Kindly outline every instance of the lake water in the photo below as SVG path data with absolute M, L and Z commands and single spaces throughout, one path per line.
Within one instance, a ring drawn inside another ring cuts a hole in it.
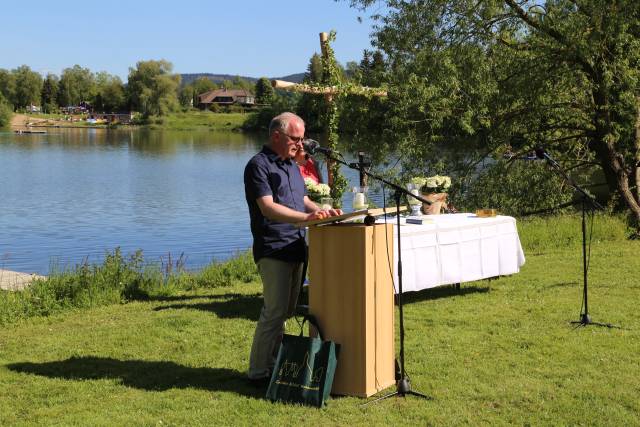
M 119 246 L 126 255 L 142 248 L 146 261 L 158 262 L 170 254 L 174 260 L 184 253 L 187 268 L 196 269 L 214 260 L 221 261 L 251 247 L 251 237 L 242 176 L 245 164 L 263 145 L 265 136 L 226 132 L 172 132 L 137 130 L 55 129 L 44 135 L 19 135 L 0 131 L 0 269 L 48 274 L 51 270 L 72 267 L 86 259 L 90 262 L 100 262 L 106 252 Z M 357 185 L 356 171 L 346 170 L 351 185 Z

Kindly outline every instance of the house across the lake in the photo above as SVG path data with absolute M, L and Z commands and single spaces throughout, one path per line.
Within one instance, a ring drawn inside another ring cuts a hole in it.
M 255 105 L 255 96 L 250 92 L 243 89 L 215 89 L 198 95 L 199 101 L 199 108 L 204 109 L 210 108 L 212 104 L 216 104 L 220 106 L 226 106 L 237 105 L 245 107 L 250 107 Z
M 91 106 L 87 101 L 82 101 L 77 105 L 73 105 L 65 106 L 60 109 L 63 114 L 84 114 L 88 113 L 92 111 L 92 107 Z

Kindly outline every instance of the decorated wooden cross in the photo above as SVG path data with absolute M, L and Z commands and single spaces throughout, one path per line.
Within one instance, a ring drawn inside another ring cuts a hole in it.
M 323 95 L 325 102 L 325 107 L 329 108 L 333 105 L 335 96 L 339 94 L 356 94 L 382 97 L 387 96 L 387 91 L 383 89 L 349 85 L 348 87 L 342 87 L 338 84 L 324 86 L 320 86 L 294 83 L 281 80 L 272 80 L 272 86 L 277 89 L 282 89 L 297 92 Z M 333 60 L 333 53 L 329 44 L 329 34 L 325 32 L 319 33 L 323 62 L 323 73 L 325 76 L 330 74 L 329 66 Z M 329 134 L 330 130 L 330 118 L 325 118 L 323 140 L 323 144 L 327 145 L 330 138 Z M 327 158 L 328 182 L 329 186 L 333 188 L 334 178 L 331 165 L 331 161 Z M 365 159 L 364 153 L 359 153 L 358 157 L 361 170 L 369 165 Z M 360 171 L 360 186 L 366 186 L 366 176 Z

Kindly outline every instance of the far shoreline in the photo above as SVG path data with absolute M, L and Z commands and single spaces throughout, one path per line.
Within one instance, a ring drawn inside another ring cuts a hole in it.
M 187 111 L 189 112 L 173 113 L 163 116 L 149 118 L 149 123 L 143 124 L 117 124 L 105 125 L 88 124 L 84 121 L 72 122 L 62 119 L 58 115 L 14 113 L 11 119 L 9 127 L 12 131 L 28 130 L 33 128 L 42 129 L 133 129 L 141 129 L 187 131 L 226 131 L 241 132 L 245 131 L 244 126 L 250 113 L 217 113 L 205 111 Z

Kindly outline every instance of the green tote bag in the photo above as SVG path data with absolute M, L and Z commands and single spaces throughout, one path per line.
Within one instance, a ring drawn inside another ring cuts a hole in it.
M 303 323 L 308 320 L 316 328 L 319 337 L 304 337 L 302 330 L 299 336 L 284 334 L 266 396 L 269 400 L 303 404 L 318 407 L 323 405 L 328 397 L 332 387 L 340 345 L 331 341 L 324 341 L 320 330 L 314 317 L 308 314 L 304 319 Z

